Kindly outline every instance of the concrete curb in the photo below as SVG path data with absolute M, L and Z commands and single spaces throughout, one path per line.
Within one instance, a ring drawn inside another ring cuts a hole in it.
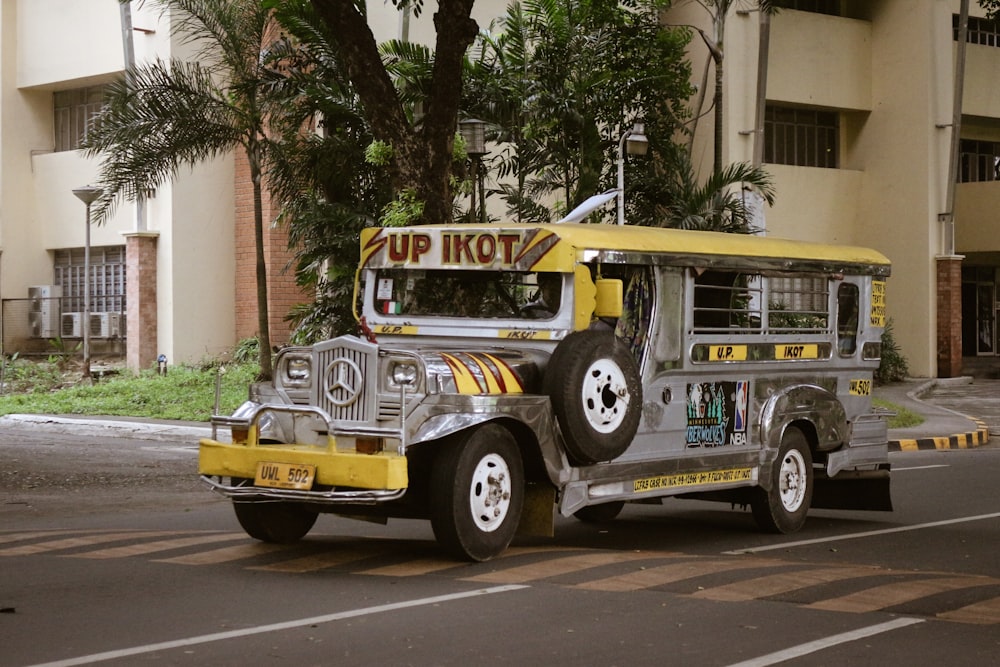
M 76 418 L 46 415 L 22 414 L 0 415 L 0 428 L 43 427 L 52 432 L 63 433 L 87 434 L 88 436 L 126 438 L 183 443 L 189 443 L 196 446 L 200 439 L 211 437 L 212 431 L 211 426 L 204 426 L 129 420 L 125 418 L 113 419 Z
M 939 406 L 933 406 L 935 410 L 944 411 L 972 422 L 977 426 L 974 430 L 939 436 L 931 436 L 913 439 L 898 439 L 889 441 L 889 451 L 949 450 L 954 449 L 966 449 L 985 445 L 989 440 L 989 430 L 987 425 L 980 419 Z M 919 385 L 907 393 L 907 397 L 914 402 L 923 405 L 928 405 L 920 398 L 939 384 L 967 384 L 973 380 L 968 377 L 942 379 L 931 379 Z

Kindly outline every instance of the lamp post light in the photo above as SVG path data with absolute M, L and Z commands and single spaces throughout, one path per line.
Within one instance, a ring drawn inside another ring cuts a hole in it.
M 481 188 L 479 173 L 479 166 L 480 158 L 487 153 L 485 146 L 485 122 L 477 119 L 466 119 L 459 122 L 459 131 L 465 142 L 466 150 L 472 164 L 472 176 L 473 184 L 471 196 L 470 217 L 484 223 L 485 213 L 485 205 L 483 193 L 480 193 L 480 201 L 478 214 L 476 204 L 476 191 Z
M 103 190 L 95 186 L 88 185 L 72 190 L 73 194 L 86 205 L 84 269 L 84 310 L 82 315 L 83 349 L 83 378 L 88 381 L 91 377 L 90 354 L 90 249 L 90 231 L 91 221 L 90 210 L 91 204 L 103 194 Z
M 636 121 L 630 131 L 623 134 L 619 142 L 617 168 L 617 225 L 624 225 L 624 162 L 626 154 L 640 156 L 646 154 L 648 149 L 648 140 L 644 133 L 644 124 Z

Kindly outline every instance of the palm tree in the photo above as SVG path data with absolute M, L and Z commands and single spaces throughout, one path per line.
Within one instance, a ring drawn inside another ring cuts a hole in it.
M 773 205 L 775 194 L 770 175 L 760 167 L 754 167 L 746 163 L 735 163 L 713 173 L 700 184 L 689 159 L 685 154 L 674 168 L 665 186 L 665 204 L 658 213 L 657 220 L 660 226 L 692 230 L 729 232 L 734 233 L 754 233 L 760 231 L 753 224 L 753 212 L 747 203 L 744 186 L 752 186 L 769 205 Z
M 102 155 L 99 182 L 105 193 L 93 208 L 96 220 L 105 220 L 120 199 L 133 200 L 175 176 L 182 167 L 226 154 L 239 146 L 247 155 L 253 188 L 260 378 L 272 378 L 262 200 L 262 181 L 268 154 L 266 129 L 270 112 L 267 91 L 280 76 L 269 64 L 271 12 L 261 0 L 153 0 L 170 13 L 175 34 L 198 49 L 197 57 L 190 61 L 159 61 L 128 68 L 122 78 L 109 87 L 103 110 L 84 145 L 88 156 Z

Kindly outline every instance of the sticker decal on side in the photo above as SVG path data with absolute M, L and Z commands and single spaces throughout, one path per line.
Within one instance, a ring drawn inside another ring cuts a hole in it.
M 687 413 L 686 446 L 690 448 L 746 445 L 748 441 L 747 429 L 749 421 L 748 410 L 748 380 L 734 382 L 707 382 L 687 384 Z

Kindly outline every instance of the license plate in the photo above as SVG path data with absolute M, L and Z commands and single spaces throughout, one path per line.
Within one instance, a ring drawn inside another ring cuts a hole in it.
M 311 465 L 280 463 L 273 462 L 258 462 L 256 470 L 255 485 L 270 488 L 305 490 L 311 489 L 315 476 L 315 466 Z

